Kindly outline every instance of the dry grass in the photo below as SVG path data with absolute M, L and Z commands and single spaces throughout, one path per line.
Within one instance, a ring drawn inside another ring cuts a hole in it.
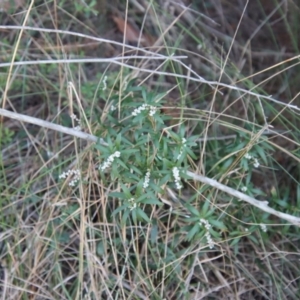
M 244 181 L 248 174 L 238 165 L 243 157 L 226 152 L 237 134 L 243 133 L 250 138 L 245 147 L 262 143 L 274 147 L 273 153 L 265 149 L 269 164 L 254 171 L 251 181 L 254 187 L 266 193 L 258 199 L 269 199 L 269 206 L 299 217 L 299 116 L 298 77 L 299 43 L 296 32 L 297 18 L 293 15 L 300 7 L 286 1 L 252 1 L 246 6 L 244 1 L 206 1 L 189 6 L 183 1 L 137 1 L 101 2 L 97 4 L 105 8 L 107 15 L 121 16 L 151 40 L 146 49 L 135 42 L 126 41 L 126 31 L 120 33 L 111 18 L 99 12 L 99 16 L 82 11 L 75 12 L 69 0 L 61 8 L 56 1 L 43 2 L 27 11 L 21 9 L 13 15 L 1 14 L 0 85 L 2 108 L 70 127 L 75 125 L 68 115 L 75 112 L 80 118 L 85 132 L 95 134 L 107 121 L 112 99 L 122 100 L 124 87 L 131 79 L 153 91 L 167 93 L 164 113 L 174 117 L 168 126 L 175 130 L 179 122 L 185 120 L 187 135 L 198 134 L 201 140 L 198 150 L 199 160 L 191 162 L 191 171 L 211 177 L 228 186 L 237 181 L 236 190 Z M 154 223 L 121 226 L 119 219 L 111 214 L 119 205 L 107 195 L 120 189 L 118 182 L 98 177 L 99 157 L 88 142 L 49 129 L 4 118 L 1 129 L 0 189 L 1 193 L 0 234 L 0 286 L 2 299 L 234 299 L 299 299 L 299 228 L 274 217 L 265 217 L 270 224 L 267 233 L 250 229 L 262 222 L 260 211 L 196 180 L 186 184 L 179 200 L 188 201 L 199 210 L 208 198 L 220 218 L 226 217 L 226 226 L 213 250 L 208 250 L 205 239 L 186 241 L 186 210 L 178 202 L 177 192 L 170 189 L 163 207 L 152 207 L 149 213 Z M 81 180 L 75 189 L 57 178 L 64 170 L 81 169 Z M 267 136 L 262 130 L 266 124 L 274 126 Z M 67 59 L 83 59 L 84 63 L 66 63 Z M 167 59 L 171 53 L 188 57 Z M 33 30 L 26 28 L 20 33 L 21 24 L 39 29 Z M 233 162 L 224 169 L 222 163 L 230 158 Z M 108 88 L 104 91 L 103 80 L 106 75 Z M 10 68 L 12 60 L 19 63 Z M 101 64 L 90 59 L 102 59 Z M 48 60 L 50 64 L 42 64 L 41 60 Z

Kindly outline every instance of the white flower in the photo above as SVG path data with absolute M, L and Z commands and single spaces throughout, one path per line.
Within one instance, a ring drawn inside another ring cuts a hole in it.
M 111 111 L 115 111 L 117 108 L 113 105 L 111 105 L 110 110 Z
M 130 207 L 130 211 L 131 211 L 137 207 L 137 204 L 134 202 L 135 200 L 133 197 L 131 198 L 127 201 L 131 204 Z
M 180 152 L 177 157 L 177 160 L 179 160 L 183 152 L 181 148 Z
M 183 152 L 183 147 L 187 146 L 186 145 L 186 139 L 184 138 L 182 138 L 182 148 L 181 146 L 180 151 L 177 157 L 177 160 L 179 160 Z
M 208 243 L 208 245 L 210 249 L 214 248 L 214 243 L 209 232 L 207 231 L 205 235 Z
M 204 225 L 206 229 L 207 230 L 208 230 L 212 227 L 211 226 L 208 221 L 204 219 L 200 219 L 200 225 L 203 224 L 204 224 Z
M 179 169 L 177 167 L 173 167 L 172 172 L 173 170 L 173 175 L 175 180 L 175 184 L 177 189 L 181 189 L 182 187 L 180 180 Z
M 144 110 L 149 110 L 149 116 L 153 116 L 156 112 L 157 108 L 155 106 L 151 106 L 147 104 L 144 104 L 139 107 L 135 109 L 134 110 L 132 113 L 133 116 L 136 116 Z
M 109 156 L 105 162 L 101 165 L 99 166 L 99 170 L 103 171 L 111 166 L 112 162 L 114 161 L 115 157 L 120 157 L 121 153 L 118 151 L 116 151 L 116 152 Z
M 200 227 L 203 223 L 204 224 L 206 231 L 205 236 L 207 240 L 209 248 L 212 249 L 214 247 L 214 243 L 212 239 L 209 231 L 211 227 L 211 226 L 208 221 L 204 219 L 200 219 L 199 221 Z
M 71 117 L 70 118 L 77 122 L 78 124 L 79 125 L 74 127 L 74 129 L 77 131 L 81 131 L 81 125 L 80 127 L 81 122 L 79 118 L 76 118 L 78 117 L 74 114 L 73 114 L 69 116 Z
M 136 203 L 132 203 L 134 204 L 130 207 L 130 211 L 134 210 L 137 206 L 137 204 Z
M 156 112 L 156 107 L 152 106 L 150 106 L 149 116 L 153 116 Z
M 146 174 L 145 177 L 143 185 L 144 190 L 145 189 L 149 186 L 150 178 L 150 169 L 148 169 Z
M 65 179 L 70 176 L 72 177 L 72 179 L 69 183 L 68 185 L 73 187 L 80 179 L 80 172 L 77 168 L 77 170 L 68 170 L 67 172 L 63 172 L 59 177 L 59 179 Z
M 267 228 L 265 224 L 260 224 L 261 229 L 263 232 L 267 232 Z
M 253 164 L 255 168 L 258 168 L 260 165 L 257 159 L 255 157 L 254 162 L 254 164 Z
M 242 192 L 246 192 L 247 191 L 247 187 L 245 186 L 244 185 L 241 189 Z
M 248 153 L 247 152 L 244 156 L 244 158 L 248 159 L 249 160 L 253 157 Z

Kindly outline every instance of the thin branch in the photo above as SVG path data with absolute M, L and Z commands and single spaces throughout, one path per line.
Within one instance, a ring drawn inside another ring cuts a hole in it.
M 4 109 L 0 109 L 0 115 L 23 122 L 24 122 L 37 125 L 44 128 L 50 129 L 70 135 L 74 136 L 75 137 L 87 140 L 91 142 L 95 142 L 99 141 L 102 145 L 107 145 L 107 143 L 102 139 L 90 134 L 70 128 L 66 127 L 46 121 L 40 119 L 25 115 L 9 111 Z
M 128 60 L 149 59 L 149 57 L 145 56 L 131 55 L 133 56 L 123 56 L 108 58 L 89 58 L 71 59 L 67 59 L 39 60 L 12 62 L 0 63 L 0 68 L 2 68 L 12 66 L 38 65 L 49 64 L 59 64 L 63 63 L 67 64 L 76 63 L 115 63 L 115 64 L 127 66 L 127 64 L 118 61 Z M 176 61 L 179 59 L 187 58 L 187 56 L 173 56 L 165 57 L 157 56 L 153 56 L 152 55 L 151 60 L 168 60 L 168 59 Z
M 254 206 L 255 206 L 264 211 L 274 215 L 282 219 L 284 219 L 294 224 L 295 225 L 300 226 L 300 218 L 287 214 L 277 211 L 273 209 L 268 206 L 268 201 L 260 201 L 253 198 L 241 192 L 222 184 L 215 180 L 210 178 L 187 171 L 187 175 L 198 181 L 211 186 L 228 194 L 246 202 Z
M 268 206 L 268 201 L 260 201 L 253 198 L 245 194 L 227 186 L 222 184 L 215 180 L 210 178 L 187 171 L 187 175 L 196 180 L 205 184 L 207 184 L 230 195 L 235 197 L 261 209 L 261 210 L 274 215 L 291 223 L 295 225 L 300 226 L 300 218 L 284 213 L 277 211 L 273 209 Z M 104 145 L 108 144 L 101 138 L 97 138 L 96 136 L 73 129 L 69 128 L 36 118 L 21 114 L 8 111 L 4 109 L 0 109 L 0 115 L 23 122 L 34 124 L 40 126 L 44 128 L 50 129 L 70 135 L 93 142 L 99 142 Z
M 180 74 L 164 72 L 154 71 L 147 69 L 140 68 L 125 64 L 114 59 L 113 63 L 119 65 L 126 66 L 131 69 L 142 71 L 148 73 L 155 74 L 172 76 L 174 77 L 187 79 L 191 81 L 203 83 L 207 84 L 211 86 L 220 87 L 225 87 L 229 89 L 234 90 L 250 95 L 273 102 L 277 104 L 290 108 L 300 112 L 300 108 L 296 105 L 291 105 L 293 104 L 283 102 L 276 99 L 271 96 L 262 95 L 233 85 L 222 83 L 218 81 L 210 81 L 206 80 L 198 75 L 193 71 L 192 72 L 197 78 L 184 75 Z M 113 44 L 128 48 L 128 49 L 137 50 L 144 53 L 153 55 L 152 51 L 141 48 L 139 48 L 122 43 L 111 40 L 96 37 L 75 32 L 68 31 L 55 29 L 42 28 L 26 26 L 18 26 L 4 25 L 0 25 L 0 29 L 9 29 L 13 30 L 17 29 L 22 30 L 30 30 L 40 32 L 45 32 L 63 34 L 87 38 L 95 41 Z M 189 68 L 179 60 L 172 58 L 172 56 L 165 56 L 161 54 L 156 53 L 156 57 L 160 56 L 177 62 L 183 66 L 188 70 Z M 14 61 L 13 65 L 17 64 Z M 55 63 L 54 61 L 51 63 Z M 299 56 L 295 57 L 298 58 Z

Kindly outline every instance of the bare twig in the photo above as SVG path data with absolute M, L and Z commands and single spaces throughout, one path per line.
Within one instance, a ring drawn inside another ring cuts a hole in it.
M 249 90 L 238 87 L 238 86 L 222 83 L 218 81 L 210 81 L 206 80 L 198 75 L 194 71 L 190 72 L 197 77 L 192 77 L 180 74 L 165 72 L 149 70 L 149 69 L 140 68 L 115 60 L 112 61 L 112 62 L 119 65 L 127 67 L 131 69 L 138 70 L 148 73 L 155 74 L 172 76 L 174 77 L 187 79 L 191 81 L 204 83 L 210 86 L 219 87 L 225 87 L 229 89 L 234 90 L 263 99 L 264 99 L 297 111 L 300 111 L 300 108 L 296 105 L 291 105 L 293 104 L 283 102 L 276 99 L 271 96 L 261 95 L 263 94 L 258 94 Z M 143 53 L 153 55 L 153 52 L 145 49 L 132 46 L 121 43 L 111 40 L 96 37 L 75 32 L 55 29 L 42 28 L 26 26 L 16 26 L 6 25 L 8 26 L 1 25 L 0 29 L 9 29 L 30 30 L 40 32 L 45 32 L 61 34 L 66 34 L 74 36 L 82 37 L 96 41 L 101 42 L 117 45 L 128 48 L 126 49 L 138 50 Z M 158 56 L 163 57 L 166 59 L 171 59 L 182 65 L 186 70 L 190 69 L 183 63 L 179 60 L 172 58 L 172 56 L 165 56 L 161 54 L 156 53 L 156 57 Z M 20 64 L 19 62 L 11 62 L 10 66 L 13 65 Z M 49 62 L 55 63 L 55 60 L 49 60 Z M 299 59 L 299 55 L 295 57 L 293 59 Z M 71 63 L 71 60 L 67 61 L 67 62 Z M 30 65 L 33 61 L 29 63 Z M 22 62 L 23 64 L 26 62 Z
M 9 111 L 4 109 L 0 109 L 0 115 L 23 122 L 24 122 L 37 125 L 41 127 L 54 130 L 60 132 L 65 133 L 72 136 L 87 140 L 91 142 L 95 142 L 99 141 L 99 142 L 104 145 L 108 145 L 102 139 L 87 133 L 70 128 L 66 127 L 46 121 L 40 119 L 25 115 Z
M 300 218 L 284 213 L 277 211 L 273 209 L 268 206 L 268 201 L 260 201 L 253 198 L 245 194 L 227 186 L 222 184 L 215 180 L 210 178 L 187 171 L 187 175 L 195 180 L 211 186 L 228 194 L 246 202 L 262 210 L 278 217 L 282 219 L 286 220 L 292 224 L 300 226 Z M 51 129 L 77 137 L 83 139 L 87 140 L 91 142 L 95 142 L 99 141 L 102 145 L 107 145 L 102 138 L 97 138 L 96 136 L 69 128 L 36 118 L 17 113 L 11 112 L 4 109 L 0 109 L 0 115 L 8 117 L 19 121 L 34 124 L 46 128 Z
M 246 202 L 247 202 L 252 205 L 255 206 L 264 211 L 274 215 L 282 219 L 284 219 L 294 224 L 295 225 L 300 226 L 300 218 L 274 210 L 268 206 L 268 201 L 260 201 L 253 198 L 245 194 L 227 186 L 222 184 L 215 180 L 210 178 L 187 171 L 187 175 L 193 178 L 193 179 L 209 185 L 237 198 Z

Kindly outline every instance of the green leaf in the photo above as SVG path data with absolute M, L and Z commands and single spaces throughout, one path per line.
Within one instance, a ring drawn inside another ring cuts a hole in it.
M 206 200 L 201 210 L 201 212 L 204 218 L 205 218 L 205 217 L 207 214 L 208 210 L 210 206 L 210 202 L 207 200 Z
M 234 160 L 235 159 L 231 156 L 230 158 L 226 159 L 223 163 L 222 167 L 222 171 L 226 171 L 230 166 L 233 162 Z
M 257 239 L 254 235 L 248 235 L 248 238 L 253 241 L 256 245 L 259 245 L 259 241 Z
M 230 242 L 230 246 L 232 247 L 239 243 L 240 239 L 239 237 L 234 239 Z
M 120 164 L 124 169 L 129 170 L 129 169 L 125 163 L 120 159 L 119 158 L 115 160 L 118 164 Z M 117 165 L 116 163 L 115 165 Z
M 112 192 L 107 195 L 110 197 L 112 197 L 120 199 L 126 199 L 126 197 L 125 193 L 119 192 Z
M 158 123 L 163 125 L 164 124 L 164 120 L 161 118 L 160 114 L 159 114 L 156 112 L 153 117 L 154 117 L 154 120 Z
M 268 164 L 266 155 L 265 154 L 265 150 L 261 147 L 259 146 L 255 146 L 255 149 L 258 154 L 265 164 L 266 165 Z
M 120 178 L 119 177 L 120 173 L 119 172 L 119 166 L 114 162 L 113 161 L 111 168 L 111 175 L 112 179 Z
M 121 187 L 125 194 L 127 198 L 128 199 L 132 198 L 132 197 L 130 190 L 125 186 L 127 185 L 124 185 L 121 181 L 120 183 Z
M 110 156 L 110 150 L 106 147 L 102 145 L 98 144 L 96 144 L 95 143 L 94 148 L 100 151 L 102 155 L 105 154 L 108 156 L 109 154 Z
M 155 245 L 157 241 L 158 235 L 158 230 L 157 221 L 154 219 L 153 218 L 153 222 L 150 234 L 150 239 L 151 245 Z
M 185 151 L 187 152 L 189 156 L 195 160 L 197 159 L 197 157 L 194 153 L 189 147 L 185 147 Z
M 249 169 L 249 160 L 245 158 L 242 158 L 241 162 L 241 166 L 244 171 L 248 171 Z
M 150 181 L 149 186 L 151 188 L 156 192 L 161 194 L 163 193 L 163 189 L 157 184 L 153 182 Z M 163 185 L 162 183 L 161 185 Z
M 217 220 L 209 219 L 209 223 L 215 227 L 221 230 L 227 230 L 227 229 L 223 222 Z
M 128 205 L 124 205 L 120 206 L 116 209 L 113 211 L 112 216 L 114 216 L 123 210 L 127 209 L 128 207 Z
M 148 100 L 147 102 L 148 94 L 145 89 L 144 87 L 142 90 L 142 95 L 143 99 L 147 104 Z
M 188 203 L 186 203 L 184 204 L 185 208 L 187 208 L 195 217 L 196 215 L 199 219 L 201 216 L 201 215 L 199 211 L 194 207 Z
M 121 155 L 129 155 L 133 154 L 137 152 L 139 152 L 139 150 L 137 149 L 128 149 L 126 150 L 122 150 Z
M 121 225 L 124 226 L 126 225 L 126 222 L 128 218 L 131 211 L 129 209 L 125 210 L 125 211 L 122 217 L 121 221 Z
M 144 204 L 149 204 L 162 206 L 163 204 L 159 200 L 155 198 L 150 198 L 152 199 L 147 199 L 140 202 Z
M 136 209 L 138 217 L 142 218 L 144 220 L 149 223 L 152 221 L 149 219 L 149 218 L 141 208 L 137 207 Z
M 290 205 L 287 204 L 289 203 L 283 200 L 281 200 L 277 199 L 279 200 L 274 200 L 278 205 L 284 208 L 286 208 Z
M 142 177 L 144 175 L 142 171 L 140 169 L 135 166 L 131 164 L 128 166 L 130 166 L 130 170 L 131 169 L 135 172 Z
M 198 223 L 196 223 L 189 231 L 186 237 L 186 240 L 191 241 L 193 237 L 194 237 L 196 233 L 201 231 L 201 229 Z
M 136 209 L 133 209 L 131 212 L 131 214 L 134 224 L 137 224 L 137 220 L 138 222 L 137 218 L 137 214 Z
M 97 255 L 102 256 L 105 254 L 104 245 L 104 244 L 101 240 L 97 245 L 96 251 Z

